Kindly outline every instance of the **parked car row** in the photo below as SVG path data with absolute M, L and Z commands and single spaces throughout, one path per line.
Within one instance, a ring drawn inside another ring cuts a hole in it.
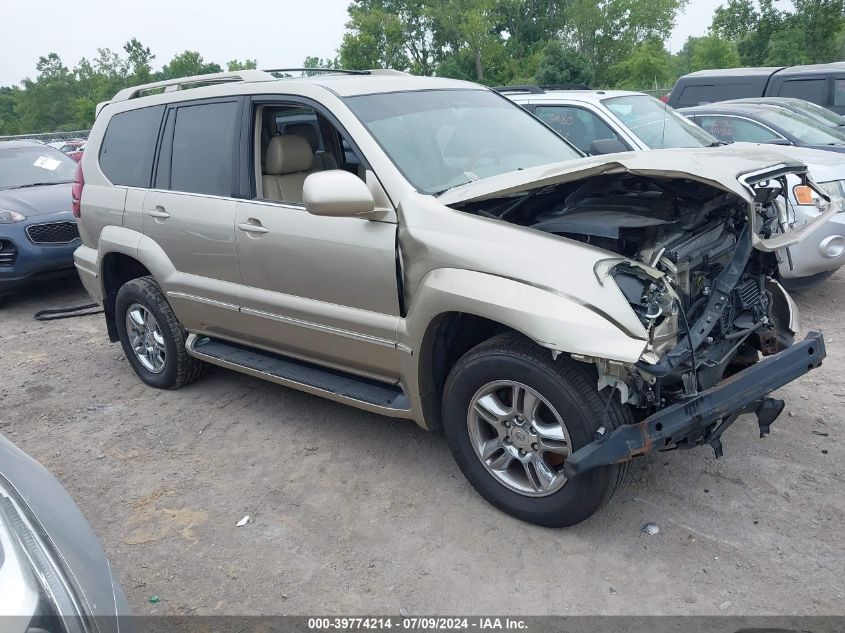
M 746 148 L 748 143 L 764 143 L 767 137 L 746 133 L 746 128 L 734 121 L 732 137 L 726 133 L 726 124 L 708 116 L 694 116 L 694 112 L 689 112 L 692 121 L 702 126 L 698 127 L 668 106 L 645 94 L 626 91 L 582 90 L 575 91 L 541 91 L 519 88 L 501 90 L 511 99 L 533 113 L 587 155 L 621 151 L 682 148 L 715 148 L 732 142 L 737 149 Z M 779 253 L 778 278 L 785 287 L 794 290 L 807 288 L 826 279 L 845 263 L 845 212 L 836 216 L 804 242 Z M 838 155 L 812 148 L 784 147 L 778 142 L 776 147 L 756 145 L 757 150 L 806 163 L 811 175 L 827 195 L 837 198 L 845 196 L 845 162 Z M 801 226 L 819 215 L 819 211 L 812 198 L 798 199 L 793 186 L 788 195 L 794 226 Z M 771 105 L 747 105 L 746 109 L 762 108 L 784 113 L 795 130 L 804 117 L 786 109 Z M 840 134 L 811 119 L 802 135 L 806 138 L 830 129 L 832 134 Z M 825 149 L 845 149 L 845 145 L 836 145 Z

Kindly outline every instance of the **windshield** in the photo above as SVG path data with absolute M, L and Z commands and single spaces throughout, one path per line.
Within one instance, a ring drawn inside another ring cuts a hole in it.
M 665 104 L 647 95 L 629 95 L 604 99 L 602 103 L 635 135 L 647 146 L 651 149 L 684 148 L 692 148 L 710 146 L 720 142 Z
M 845 120 L 842 116 L 831 111 L 824 107 L 814 103 L 806 101 L 798 101 L 795 105 L 795 109 L 799 110 L 803 113 L 811 117 L 815 117 L 823 120 L 830 125 L 837 126 L 845 125 Z
M 41 146 L 6 148 L 0 148 L 0 188 L 4 189 L 46 184 L 55 184 L 72 182 L 74 178 L 77 164 L 62 153 L 54 148 L 45 145 Z
M 494 93 L 484 90 L 432 90 L 378 94 L 350 97 L 345 100 L 356 116 L 360 119 L 397 167 L 414 187 L 423 193 L 436 194 L 465 183 L 521 169 L 578 158 L 580 154 L 557 134 L 520 107 Z
M 781 128 L 785 133 L 804 144 L 811 145 L 836 145 L 845 144 L 845 135 L 841 134 L 820 121 L 790 110 L 780 109 L 761 109 L 756 114 L 760 120 Z

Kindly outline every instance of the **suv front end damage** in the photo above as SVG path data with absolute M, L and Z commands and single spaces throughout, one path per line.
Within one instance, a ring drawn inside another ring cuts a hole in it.
M 840 200 L 828 200 L 808 178 L 804 166 L 779 164 L 762 169 L 758 167 L 722 180 L 676 169 L 636 168 L 630 164 L 592 172 L 584 178 L 544 183 L 544 187 L 479 197 L 456 206 L 483 217 L 493 217 L 596 247 L 607 254 L 596 258 L 593 270 L 598 285 L 616 287 L 643 327 L 638 336 L 647 342 L 638 361 L 631 363 L 561 350 L 597 368 L 599 390 L 631 407 L 636 423 L 608 431 L 601 427 L 593 442 L 575 451 L 565 463 L 569 477 L 597 467 L 622 462 L 656 450 L 711 445 L 718 456 L 722 455 L 721 434 L 743 413 L 756 413 L 762 436 L 784 408 L 784 403 L 767 395 L 820 365 L 825 355 L 823 336 L 814 332 L 796 344 L 797 308 L 775 278 L 778 264 L 775 251 L 797 244 L 839 209 Z M 807 187 L 819 204 L 819 221 L 802 226 L 795 225 L 787 194 L 791 187 Z

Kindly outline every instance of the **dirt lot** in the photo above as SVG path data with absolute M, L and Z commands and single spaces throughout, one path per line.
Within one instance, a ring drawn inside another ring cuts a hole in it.
M 845 465 L 845 318 L 845 274 L 840 273 L 815 292 L 796 296 L 807 328 L 825 331 L 829 356 L 821 369 L 780 391 L 788 407 L 768 438 L 759 440 L 754 418 L 744 416 L 725 437 L 725 458 L 716 461 L 710 448 L 661 454 L 636 462 L 628 483 L 605 509 L 584 524 L 567 530 L 542 529 L 516 521 L 490 507 L 466 483 L 451 458 L 444 440 L 404 421 L 386 419 L 220 369 L 180 392 L 147 389 L 133 374 L 118 344 L 109 344 L 101 315 L 39 324 L 31 318 L 35 310 L 87 302 L 76 282 L 57 284 L 15 299 L 0 314 L 0 431 L 48 467 L 70 491 L 98 534 L 137 613 L 261 614 L 408 613 L 842 614 L 845 603 Z M 639 531 L 650 520 L 661 526 L 656 537 Z M 234 527 L 245 514 L 252 518 L 248 526 Z

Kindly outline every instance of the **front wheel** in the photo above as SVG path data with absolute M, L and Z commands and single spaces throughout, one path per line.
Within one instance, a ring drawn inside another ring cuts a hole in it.
M 549 527 L 566 527 L 581 522 L 597 511 L 621 485 L 627 471 L 627 464 L 598 468 L 568 480 L 562 467 L 570 454 L 593 440 L 598 427 L 612 428 L 631 421 L 629 412 L 614 398 L 609 402 L 596 391 L 596 377 L 587 366 L 562 355 L 554 362 L 550 351 L 521 336 L 508 333 L 493 338 L 473 348 L 458 361 L 450 373 L 444 390 L 443 415 L 446 436 L 459 467 L 476 490 L 496 507 L 522 520 Z
M 139 378 L 148 385 L 162 389 L 176 389 L 197 379 L 203 372 L 205 364 L 187 354 L 185 343 L 187 333 L 175 315 L 156 281 L 149 276 L 131 280 L 122 286 L 118 292 L 115 307 L 115 317 L 118 334 L 126 356 Z

